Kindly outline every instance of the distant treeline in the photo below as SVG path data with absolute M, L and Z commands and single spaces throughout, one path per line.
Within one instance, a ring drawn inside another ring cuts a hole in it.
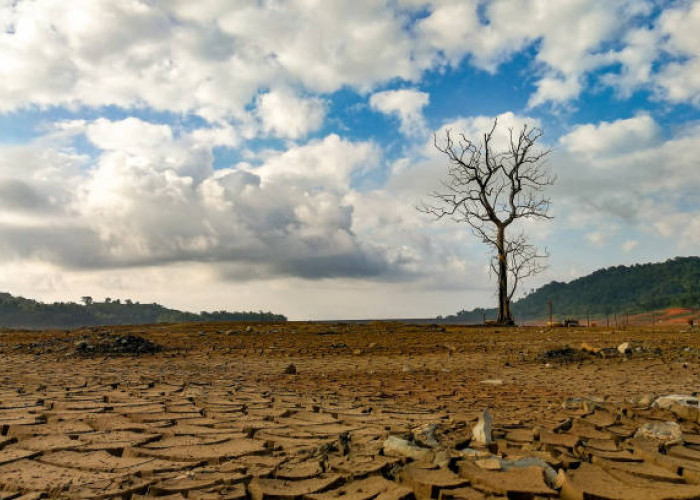
M 85 326 L 143 324 L 174 322 L 262 321 L 287 321 L 286 316 L 267 312 L 231 312 L 225 311 L 203 312 L 199 314 L 170 309 L 156 303 L 150 304 L 143 304 L 129 300 L 106 299 L 102 302 L 96 302 L 90 297 L 82 297 L 83 304 L 71 302 L 58 302 L 48 304 L 20 297 L 15 297 L 8 293 L 0 293 L 0 327 L 39 329 L 52 328 L 75 328 Z
M 619 266 L 602 269 L 567 283 L 551 282 L 514 303 L 512 309 L 517 322 L 546 318 L 548 314 L 548 301 L 552 303 L 555 317 L 559 319 L 565 318 L 601 317 L 610 314 L 634 314 L 671 307 L 700 308 L 700 257 L 678 257 L 662 263 L 636 264 L 631 266 Z M 496 309 L 479 308 L 469 311 L 464 310 L 442 319 L 447 322 L 482 323 L 484 318 L 495 319 Z

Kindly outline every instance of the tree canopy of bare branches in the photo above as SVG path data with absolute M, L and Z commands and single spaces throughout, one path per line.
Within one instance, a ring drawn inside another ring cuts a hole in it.
M 429 201 L 423 201 L 418 209 L 439 219 L 447 218 L 468 224 L 476 235 L 495 251 L 490 265 L 498 278 L 499 313 L 497 323 L 503 325 L 514 324 L 510 304 L 521 281 L 543 270 L 542 259 L 548 256 L 547 252 L 541 253 L 529 242 L 524 232 L 509 234 L 509 226 L 520 219 L 549 219 L 550 200 L 545 194 L 545 189 L 556 181 L 545 162 L 552 150 L 537 145 L 543 134 L 540 128 L 526 124 L 520 130 L 508 129 L 506 145 L 497 149 L 494 143 L 498 122 L 495 118 L 493 125 L 480 142 L 474 142 L 463 133 L 456 134 L 447 129 L 443 138 L 434 137 L 434 146 L 448 159 L 447 176 L 441 181 L 442 189 L 431 194 Z

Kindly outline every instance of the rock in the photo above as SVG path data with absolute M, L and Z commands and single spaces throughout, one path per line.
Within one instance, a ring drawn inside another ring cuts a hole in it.
M 695 422 L 700 421 L 700 400 L 697 398 L 692 396 L 678 395 L 668 395 L 657 398 L 652 405 L 653 407 L 671 410 L 670 411 L 678 418 L 686 421 Z
M 647 408 L 651 406 L 655 400 L 654 401 L 654 396 L 650 394 L 646 394 L 633 401 L 639 406 L 645 408 Z
M 436 437 L 437 424 L 427 424 L 417 428 L 413 430 L 413 435 L 416 442 L 421 445 L 426 447 L 433 448 L 437 447 L 439 443 Z
M 700 399 L 694 396 L 671 394 L 673 395 L 669 395 L 658 397 L 652 404 L 652 406 L 664 409 L 672 409 L 676 405 L 686 406 L 700 408 Z
M 291 363 L 285 368 L 284 373 L 285 374 L 291 375 L 295 375 L 297 374 L 297 370 L 296 366 L 292 363 Z
M 484 410 L 477 423 L 472 429 L 473 438 L 476 442 L 484 445 L 488 445 L 492 443 L 492 432 L 493 422 L 492 417 L 488 410 Z
M 567 410 L 573 410 L 588 413 L 592 412 L 599 407 L 602 400 L 598 401 L 593 400 L 589 398 L 575 397 L 568 397 L 562 404 L 562 409 Z
M 388 456 L 397 456 L 411 458 L 417 461 L 431 461 L 434 455 L 430 449 L 424 448 L 396 436 L 390 436 L 384 441 L 383 448 L 384 454 Z
M 248 326 L 245 328 L 245 332 L 248 333 L 252 333 L 254 330 L 252 326 Z
M 654 423 L 650 422 L 645 424 L 639 428 L 635 434 L 635 437 L 640 438 L 646 438 L 661 441 L 665 444 L 678 443 L 682 442 L 683 433 L 679 425 L 674 422 L 669 421 L 667 422 Z
M 629 342 L 620 343 L 617 347 L 618 352 L 621 354 L 627 354 L 632 352 L 632 349 Z

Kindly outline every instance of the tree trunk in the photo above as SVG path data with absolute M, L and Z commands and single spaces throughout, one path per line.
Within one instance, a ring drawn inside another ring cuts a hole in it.
M 498 278 L 499 288 L 498 292 L 499 298 L 499 312 L 497 322 L 500 325 L 513 325 L 514 323 L 510 310 L 510 302 L 508 296 L 508 285 L 507 262 L 507 258 L 505 250 L 505 228 L 499 226 L 497 236 L 498 270 Z

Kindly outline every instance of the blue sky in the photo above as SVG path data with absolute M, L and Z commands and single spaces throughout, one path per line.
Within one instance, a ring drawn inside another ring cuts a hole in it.
M 461 223 L 436 223 L 414 209 L 445 176 L 445 160 L 432 148 L 432 136 L 450 128 L 477 138 L 496 116 L 502 126 L 538 125 L 544 132 L 543 146 L 554 148 L 548 164 L 558 181 L 551 191 L 554 220 L 523 225 L 533 244 L 550 250 L 549 269 L 521 287 L 524 292 L 554 279 L 566 281 L 602 267 L 698 254 L 700 235 L 700 48 L 695 35 L 700 28 L 700 1 L 518 0 L 256 1 L 207 1 L 21 0 L 0 4 L 0 289 L 44 300 L 76 300 L 85 295 L 160 302 L 185 309 L 271 309 L 297 319 L 433 316 L 495 303 L 495 282 L 488 272 L 488 249 Z

